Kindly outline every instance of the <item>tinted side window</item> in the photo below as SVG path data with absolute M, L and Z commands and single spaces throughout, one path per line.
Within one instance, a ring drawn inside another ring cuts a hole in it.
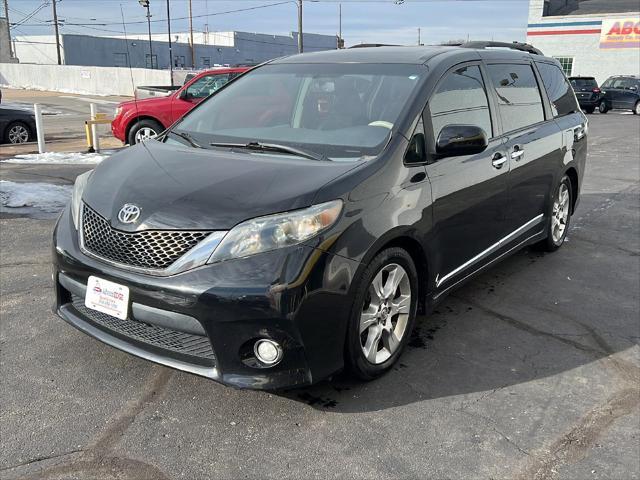
M 575 97 L 571 87 L 560 68 L 555 65 L 546 63 L 537 63 L 538 68 L 550 100 L 554 117 L 562 116 L 579 110 Z M 574 80 L 571 82 L 581 82 L 576 85 L 582 87 L 596 87 L 596 80 Z
M 612 82 L 613 84 L 613 80 L 612 78 L 608 78 L 601 86 L 603 88 L 611 88 Z
M 215 75 L 211 75 L 202 77 L 189 86 L 187 90 L 188 94 L 193 98 L 203 98 L 207 97 L 226 84 L 229 80 L 229 74 L 219 74 Z
M 610 88 L 618 88 L 616 89 L 624 88 L 625 80 L 624 78 L 615 78 L 612 85 Z
M 434 138 L 437 139 L 440 132 L 444 126 L 454 124 L 476 125 L 484 130 L 489 138 L 493 136 L 490 114 L 486 92 L 480 69 L 476 64 L 459 68 L 449 73 L 440 83 L 436 91 L 432 96 L 429 102 Z
M 495 64 L 487 66 L 498 97 L 499 107 L 505 132 L 514 130 L 543 121 L 544 113 L 540 93 L 534 73 L 530 65 L 506 64 Z

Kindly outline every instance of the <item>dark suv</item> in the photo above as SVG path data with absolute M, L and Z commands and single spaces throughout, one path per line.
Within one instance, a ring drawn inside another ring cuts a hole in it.
M 447 294 L 498 261 L 530 244 L 550 252 L 562 247 L 579 197 L 587 150 L 587 121 L 557 60 L 519 50 L 459 47 L 379 47 L 317 52 L 281 58 L 264 64 L 228 83 L 158 137 L 119 152 L 76 180 L 71 203 L 57 222 L 52 243 L 57 314 L 69 323 L 103 342 L 143 358 L 242 388 L 269 389 L 312 384 L 346 367 L 361 379 L 372 379 L 391 369 L 407 344 L 417 313 L 428 314 Z M 88 347 L 82 363 L 96 363 Z
M 569 80 L 572 86 L 579 104 L 582 110 L 589 114 L 593 113 L 600 103 L 601 91 L 594 77 L 569 77 Z
M 614 76 L 607 79 L 602 85 L 602 97 L 599 104 L 599 109 L 600 113 L 606 113 L 612 109 L 631 110 L 635 115 L 640 115 L 640 76 Z

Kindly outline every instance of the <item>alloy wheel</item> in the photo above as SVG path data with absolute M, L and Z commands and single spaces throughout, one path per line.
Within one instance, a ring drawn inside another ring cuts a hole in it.
M 557 244 L 562 241 L 566 228 L 569 215 L 570 199 L 569 190 L 567 184 L 563 182 L 560 185 L 558 192 L 554 201 L 551 220 L 551 232 L 553 241 Z
M 639 115 L 640 115 L 640 102 L 639 100 L 636 104 L 634 109 L 636 114 Z
M 22 125 L 15 125 L 9 129 L 8 136 L 9 142 L 13 144 L 24 143 L 28 141 L 29 137 L 29 133 L 27 129 Z
M 142 127 L 137 131 L 135 136 L 136 142 L 137 143 L 153 138 L 157 137 L 157 132 L 151 128 L 149 127 Z
M 391 357 L 399 347 L 406 332 L 411 305 L 411 284 L 406 270 L 400 265 L 393 263 L 385 266 L 377 273 L 370 284 L 361 315 L 359 328 L 361 349 L 368 362 L 377 365 L 383 363 Z

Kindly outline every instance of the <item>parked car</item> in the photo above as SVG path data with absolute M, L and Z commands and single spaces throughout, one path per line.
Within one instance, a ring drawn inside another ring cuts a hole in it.
M 599 104 L 599 109 L 600 113 L 606 113 L 612 109 L 630 110 L 635 114 L 640 115 L 640 76 L 632 76 L 614 76 L 607 79 L 602 85 L 602 98 Z
M 120 140 L 131 145 L 159 134 L 208 96 L 231 80 L 249 69 L 248 67 L 240 67 L 236 68 L 222 68 L 206 71 L 194 77 L 171 95 L 124 102 L 117 106 L 115 116 L 111 126 L 113 135 Z
M 14 108 L 4 105 L 0 105 L 0 143 L 9 143 L 14 144 L 25 143 L 34 139 L 36 135 L 36 130 L 35 117 L 32 111 L 19 108 Z
M 276 59 L 224 86 L 157 138 L 118 152 L 76 180 L 72 200 L 57 223 L 52 241 L 57 315 L 85 333 L 136 356 L 241 388 L 272 389 L 312 384 L 345 368 L 364 380 L 376 378 L 393 367 L 408 342 L 418 312 L 427 314 L 450 292 L 500 260 L 528 245 L 552 252 L 562 247 L 579 197 L 587 153 L 587 116 L 579 109 L 574 93 L 557 60 L 516 50 L 433 47 L 377 47 L 317 52 Z
M 593 113 L 600 103 L 601 91 L 594 77 L 568 77 L 572 86 L 581 109 L 589 114 Z

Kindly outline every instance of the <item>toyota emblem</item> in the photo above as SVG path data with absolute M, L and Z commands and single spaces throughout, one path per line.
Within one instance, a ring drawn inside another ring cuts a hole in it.
M 133 204 L 124 204 L 118 214 L 118 219 L 123 223 L 128 224 L 136 222 L 140 215 L 141 209 L 137 206 Z

